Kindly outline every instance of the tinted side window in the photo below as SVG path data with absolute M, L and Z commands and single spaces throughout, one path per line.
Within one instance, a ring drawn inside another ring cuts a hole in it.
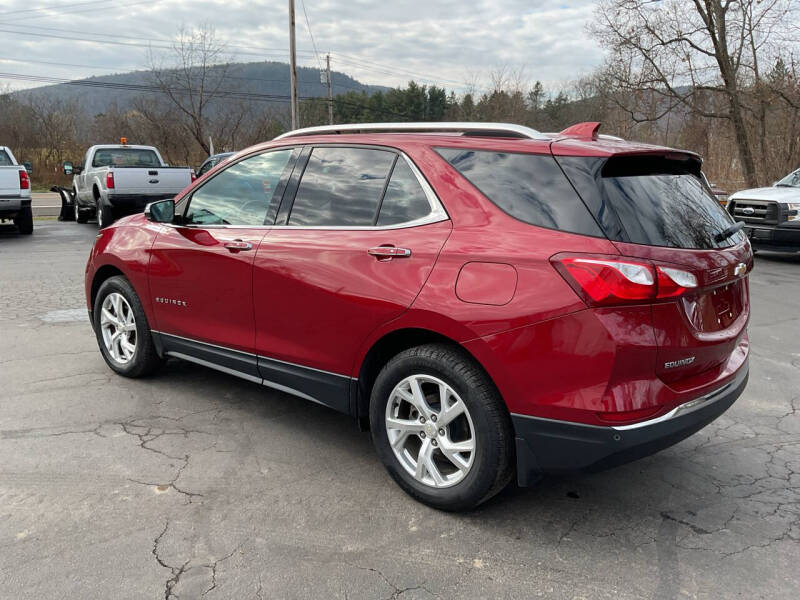
M 386 151 L 358 148 L 318 147 L 313 149 L 299 185 L 287 224 L 302 226 L 372 226 L 387 177 L 397 154 Z
M 290 158 L 292 153 L 292 149 L 287 149 L 254 156 L 235 164 L 219 173 L 192 194 L 184 219 L 186 224 L 215 225 L 241 225 L 260 226 L 264 224 L 268 208 Z
M 425 217 L 432 211 L 426 195 L 417 178 L 408 164 L 404 159 L 398 158 L 389 181 L 381 206 L 377 222 L 378 226 L 394 225 L 411 221 Z
M 440 148 L 436 151 L 497 206 L 511 216 L 524 222 L 543 227 L 599 237 L 603 235 L 594 219 L 551 155 L 542 155 L 470 150 L 454 148 Z

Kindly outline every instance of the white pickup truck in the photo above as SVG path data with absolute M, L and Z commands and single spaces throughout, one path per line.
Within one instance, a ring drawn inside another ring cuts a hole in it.
M 10 149 L 0 145 L 0 222 L 12 220 L 22 234 L 31 234 L 33 230 L 33 224 L 30 189 L 30 179 L 26 168 L 18 164 Z
M 95 215 L 100 228 L 110 225 L 114 220 L 124 215 L 142 211 L 148 203 L 167 198 L 172 198 L 191 183 L 195 176 L 191 167 L 170 167 L 163 160 L 157 149 L 151 146 L 130 145 L 123 143 L 116 145 L 96 145 L 88 149 L 82 165 L 75 166 L 70 162 L 64 162 L 64 174 L 73 175 L 73 188 L 75 220 L 82 224 Z
M 743 190 L 731 195 L 728 200 L 727 209 L 735 220 L 745 222 L 744 230 L 748 236 L 754 249 L 758 249 L 786 252 L 800 252 L 800 168 L 777 182 L 771 187 Z

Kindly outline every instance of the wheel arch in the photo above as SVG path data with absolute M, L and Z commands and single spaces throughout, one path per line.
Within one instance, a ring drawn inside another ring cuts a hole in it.
M 101 285 L 110 278 L 116 276 L 122 276 L 127 278 L 123 272 L 116 266 L 110 264 L 106 264 L 99 267 L 92 278 L 90 293 L 91 308 L 94 309 L 96 297 Z
M 372 343 L 361 362 L 358 372 L 355 394 L 355 414 L 360 419 L 368 417 L 371 392 L 375 381 L 383 366 L 393 357 L 403 351 L 416 346 L 433 343 L 445 344 L 456 348 L 483 370 L 497 390 L 497 386 L 491 375 L 482 363 L 470 350 L 453 338 L 434 330 L 421 327 L 412 327 L 408 326 L 390 331 Z

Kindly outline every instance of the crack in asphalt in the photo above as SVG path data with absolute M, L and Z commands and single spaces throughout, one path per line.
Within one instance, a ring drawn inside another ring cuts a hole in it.
M 405 593 L 411 591 L 422 590 L 434 598 L 438 596 L 424 586 L 424 582 L 418 585 L 401 588 L 392 583 L 382 571 L 376 568 L 370 567 L 366 567 L 350 563 L 345 563 L 352 567 L 357 569 L 374 573 L 380 577 L 393 591 L 391 595 L 384 600 L 396 600 Z

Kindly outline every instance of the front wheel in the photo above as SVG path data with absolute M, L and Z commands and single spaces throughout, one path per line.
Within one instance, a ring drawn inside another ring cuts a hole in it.
M 130 282 L 124 276 L 115 276 L 106 280 L 99 289 L 94 303 L 93 322 L 97 340 L 103 357 L 110 368 L 120 375 L 133 378 L 143 376 L 153 372 L 161 365 L 162 361 L 155 350 L 148 322 L 140 301 Z
M 389 473 L 404 490 L 418 500 L 442 510 L 465 510 L 475 507 L 503 489 L 513 476 L 513 430 L 507 410 L 491 380 L 474 360 L 458 348 L 440 344 L 430 344 L 406 350 L 389 361 L 378 376 L 372 391 L 370 407 L 370 425 L 376 450 Z
M 89 215 L 89 211 L 80 207 L 77 196 L 77 192 L 73 192 L 74 202 L 73 208 L 74 210 L 74 221 L 80 224 L 84 224 L 88 221 Z

